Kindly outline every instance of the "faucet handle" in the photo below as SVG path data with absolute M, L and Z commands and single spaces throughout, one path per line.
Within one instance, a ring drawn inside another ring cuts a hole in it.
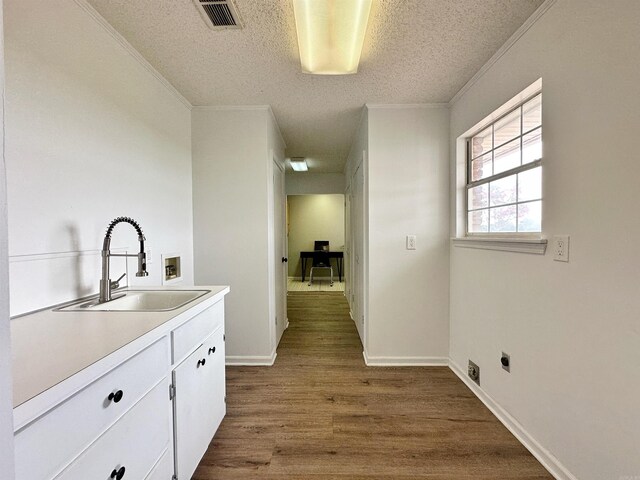
M 115 289 L 119 288 L 120 285 L 120 281 L 126 276 L 126 272 L 125 272 L 116 280 L 111 282 L 110 287 L 111 285 L 111 289 Z

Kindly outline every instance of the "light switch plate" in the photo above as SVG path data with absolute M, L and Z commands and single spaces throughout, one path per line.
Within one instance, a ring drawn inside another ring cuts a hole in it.
M 553 237 L 553 245 L 554 259 L 555 261 L 568 262 L 569 260 L 569 242 L 570 238 L 569 235 L 557 235 Z
M 406 240 L 406 249 L 409 250 L 416 250 L 416 235 L 407 235 Z

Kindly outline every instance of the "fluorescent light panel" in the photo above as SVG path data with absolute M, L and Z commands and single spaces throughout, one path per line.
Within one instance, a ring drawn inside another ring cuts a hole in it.
M 369 15 L 371 8 L 372 0 L 293 0 L 302 71 L 307 73 L 333 75 L 357 73 Z
M 306 159 L 298 157 L 294 158 L 291 158 L 290 161 L 291 166 L 293 170 L 299 172 L 303 172 L 308 171 L 308 167 L 306 161 Z

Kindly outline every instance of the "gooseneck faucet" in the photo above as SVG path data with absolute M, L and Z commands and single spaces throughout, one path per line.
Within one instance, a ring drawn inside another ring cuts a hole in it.
M 146 254 L 144 250 L 144 244 L 145 238 L 141 228 L 136 221 L 128 217 L 117 217 L 108 226 L 104 240 L 101 254 L 102 258 L 102 274 L 100 282 L 99 304 L 112 300 L 112 289 L 117 288 L 122 277 L 116 281 L 112 282 L 109 277 L 109 261 L 111 256 L 122 257 L 137 257 L 138 261 L 138 270 L 135 276 L 140 277 L 148 276 L 146 269 Z M 118 223 L 128 223 L 134 227 L 138 235 L 138 239 L 140 248 L 138 254 L 115 254 L 110 252 L 111 235 L 114 228 Z

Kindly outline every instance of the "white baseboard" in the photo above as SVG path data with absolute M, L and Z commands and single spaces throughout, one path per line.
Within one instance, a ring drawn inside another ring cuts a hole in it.
M 225 358 L 227 366 L 271 366 L 274 364 L 277 354 L 275 350 L 272 354 L 268 356 L 226 356 Z
M 288 329 L 290 324 L 288 320 L 288 319 L 287 317 L 287 322 L 285 328 L 286 331 Z
M 369 356 L 366 351 L 363 351 L 363 355 L 366 366 L 382 366 L 380 367 L 389 366 L 449 366 L 449 359 L 446 357 L 400 357 L 378 356 Z
M 530 435 L 520 423 L 505 410 L 490 396 L 480 387 L 468 378 L 465 370 L 461 369 L 456 363 L 450 360 L 449 367 L 471 390 L 498 419 L 557 480 L 577 480 L 577 478 L 554 456 Z

